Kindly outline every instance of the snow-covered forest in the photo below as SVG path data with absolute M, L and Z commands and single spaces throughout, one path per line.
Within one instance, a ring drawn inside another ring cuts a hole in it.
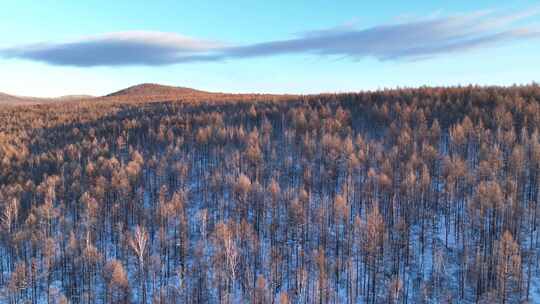
M 405 89 L 349 94 L 277 97 L 257 95 L 219 100 L 219 96 L 171 102 L 86 102 L 0 108 L 0 303 L 465 303 L 540 303 L 540 207 L 540 86 L 534 85 L 517 87 L 470 87 Z

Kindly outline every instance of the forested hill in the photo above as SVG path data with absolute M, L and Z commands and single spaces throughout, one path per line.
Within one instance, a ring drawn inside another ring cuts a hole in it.
M 121 91 L 93 102 L 75 101 L 32 106 L 0 107 L 0 303 L 438 303 L 540 303 L 539 183 L 540 179 L 540 87 L 536 85 L 513 87 L 470 87 L 405 89 L 358 93 L 301 96 L 224 94 L 147 85 Z
M 89 100 L 95 97 L 88 95 L 67 95 L 54 98 L 42 98 L 38 97 L 18 96 L 6 94 L 0 92 L 0 106 L 10 106 L 25 105 L 23 106 L 42 104 L 58 103 L 63 102 L 74 101 Z
M 130 96 L 137 95 L 173 95 L 205 93 L 207 94 L 210 92 L 206 92 L 189 88 L 183 87 L 178 87 L 168 86 L 156 84 L 146 83 L 142 83 L 144 84 L 135 85 L 107 95 L 108 96 L 121 96 L 126 95 Z
M 147 83 L 135 85 L 103 96 L 94 96 L 81 94 L 77 95 L 68 95 L 59 97 L 49 98 L 18 96 L 0 93 L 0 106 L 5 105 L 11 106 L 40 105 L 63 104 L 96 103 L 128 103 L 132 104 L 136 103 L 159 102 L 206 102 L 210 101 L 215 103 L 219 102 L 240 101 L 251 101 L 264 99 L 267 100 L 278 100 L 289 99 L 296 95 L 285 94 L 281 95 L 275 94 L 258 94 L 244 93 L 240 94 L 203 91 L 185 87 L 178 87 Z

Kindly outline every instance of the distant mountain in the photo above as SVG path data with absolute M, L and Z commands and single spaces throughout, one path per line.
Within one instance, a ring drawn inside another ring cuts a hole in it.
M 192 99 L 199 99 L 202 97 L 207 97 L 219 95 L 219 93 L 213 93 L 194 89 L 185 87 L 179 87 L 148 83 L 142 83 L 144 84 L 135 85 L 101 97 L 99 100 L 127 102 L 144 102 L 167 101 L 172 101 Z
M 6 104 L 9 105 L 28 105 L 49 103 L 56 102 L 76 102 L 80 101 L 89 102 L 120 102 L 124 103 L 137 102 L 185 101 L 218 100 L 224 102 L 230 101 L 251 100 L 255 98 L 284 98 L 292 95 L 252 94 L 241 94 L 219 93 L 203 91 L 185 87 L 179 87 L 148 83 L 136 85 L 120 90 L 104 96 L 97 97 L 86 95 L 69 95 L 53 98 L 45 98 L 17 96 L 0 93 L 0 105 Z
M 45 99 L 32 97 L 28 97 L 11 95 L 3 93 L 0 93 L 0 105 L 4 105 L 29 104 L 35 104 L 40 103 L 46 101 Z
M 110 94 L 104 97 L 133 96 L 176 96 L 180 95 L 203 94 L 211 94 L 211 93 L 190 88 L 170 86 L 148 83 L 143 84 L 135 85 Z
M 28 105 L 48 103 L 63 101 L 75 101 L 87 99 L 92 99 L 96 97 L 87 95 L 68 95 L 59 97 L 51 98 L 45 98 L 24 96 L 10 95 L 11 94 L 0 93 L 0 105 Z
M 210 96 L 214 94 L 212 93 L 184 87 L 178 87 L 155 84 L 145 83 L 126 88 L 104 96 L 96 97 L 88 95 L 69 95 L 53 98 L 45 98 L 18 96 L 0 93 L 0 105 L 27 105 L 48 103 L 55 102 L 82 101 L 114 101 L 127 102 L 164 101 L 184 99 L 191 99 L 204 96 Z
M 65 101 L 73 100 L 92 99 L 96 97 L 91 95 L 87 95 L 81 94 L 83 95 L 66 95 L 54 98 L 52 99 L 56 100 L 60 100 Z

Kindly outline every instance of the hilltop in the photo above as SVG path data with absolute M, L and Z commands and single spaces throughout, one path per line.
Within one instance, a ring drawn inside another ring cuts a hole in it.
M 143 83 L 126 88 L 107 95 L 105 97 L 132 96 L 134 95 L 139 96 L 172 96 L 176 95 L 197 94 L 209 94 L 209 92 L 202 91 L 190 88 L 184 87 L 179 87 L 163 85 L 151 83 Z
M 107 101 L 136 102 L 170 101 L 184 99 L 189 99 L 219 95 L 219 93 L 212 93 L 191 88 L 171 86 L 149 83 L 143 83 L 126 88 L 101 97 L 98 99 Z

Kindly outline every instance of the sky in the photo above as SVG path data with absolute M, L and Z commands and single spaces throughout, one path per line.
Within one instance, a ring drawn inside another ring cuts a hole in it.
M 48 97 L 76 94 L 104 95 L 138 83 L 158 83 L 218 92 L 293 93 L 347 92 L 402 87 L 434 86 L 527 84 L 540 79 L 540 2 L 521 0 L 495 1 L 478 0 L 432 1 L 347 1 L 243 1 L 99 1 L 7 0 L 0 3 L 0 92 L 17 95 Z

